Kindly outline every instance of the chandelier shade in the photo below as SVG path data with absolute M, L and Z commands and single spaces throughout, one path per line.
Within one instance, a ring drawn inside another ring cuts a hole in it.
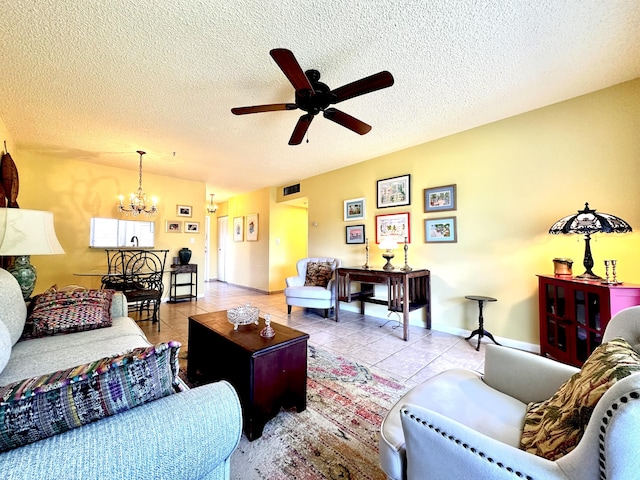
M 139 168 L 139 186 L 136 193 L 130 193 L 129 202 L 126 206 L 124 203 L 124 196 L 120 194 L 119 199 L 118 211 L 121 213 L 130 214 L 134 216 L 142 214 L 149 216 L 154 215 L 157 211 L 156 201 L 155 197 L 152 197 L 152 204 L 150 205 L 147 199 L 147 197 L 142 188 L 142 161 L 143 155 L 147 153 L 140 150 L 136 152 L 140 155 Z
M 555 222 L 549 230 L 549 234 L 579 234 L 584 235 L 585 241 L 585 252 L 583 264 L 587 270 L 576 278 L 591 280 L 597 280 L 602 278 L 593 273 L 592 270 L 594 263 L 590 247 L 590 239 L 592 234 L 597 233 L 625 233 L 632 232 L 632 228 L 627 222 L 620 218 L 610 214 L 598 212 L 594 209 L 590 209 L 588 203 L 585 203 L 585 209 L 576 211 L 577 213 L 567 216 Z

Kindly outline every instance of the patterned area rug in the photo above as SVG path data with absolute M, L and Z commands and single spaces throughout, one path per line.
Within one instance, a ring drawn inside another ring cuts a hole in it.
M 366 367 L 325 351 L 309 346 L 308 351 L 308 372 L 307 409 L 299 414 L 295 411 L 282 411 L 265 426 L 262 437 L 250 443 L 243 434 L 239 447 L 232 456 L 231 475 L 233 479 L 242 480 L 267 479 L 296 479 L 300 480 L 323 479 L 386 479 L 379 465 L 378 448 L 378 430 L 384 416 L 407 389 L 404 385 L 371 373 Z

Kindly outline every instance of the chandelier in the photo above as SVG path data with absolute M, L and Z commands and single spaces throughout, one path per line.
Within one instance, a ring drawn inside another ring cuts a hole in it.
M 210 214 L 215 214 L 218 208 L 218 205 L 213 203 L 213 197 L 216 195 L 214 194 L 210 194 L 211 198 L 210 203 L 207 207 L 207 212 Z
M 124 196 L 120 194 L 119 198 L 120 202 L 118 206 L 118 211 L 122 213 L 129 214 L 136 216 L 140 214 L 145 214 L 149 216 L 154 215 L 157 211 L 156 200 L 154 196 L 152 199 L 152 205 L 148 204 L 146 195 L 142 189 L 142 157 L 146 152 L 140 150 L 136 152 L 140 155 L 139 174 L 139 186 L 136 194 L 131 192 L 128 205 L 123 205 Z

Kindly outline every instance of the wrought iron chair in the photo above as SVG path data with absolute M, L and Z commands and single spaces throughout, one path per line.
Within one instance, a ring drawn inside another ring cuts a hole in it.
M 158 323 L 158 331 L 160 330 L 159 309 L 164 288 L 163 278 L 166 259 L 168 250 L 107 250 L 109 265 L 109 275 L 103 278 L 103 288 L 111 288 L 123 292 L 130 305 L 134 305 L 141 317 L 143 310 L 150 312 L 150 317 L 142 320 L 151 320 Z

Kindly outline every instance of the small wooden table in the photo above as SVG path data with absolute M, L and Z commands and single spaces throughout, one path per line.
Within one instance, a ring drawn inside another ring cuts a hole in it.
M 259 318 L 259 324 L 241 325 L 235 331 L 233 324 L 228 322 L 226 311 L 189 316 L 188 363 L 187 374 L 190 379 L 202 379 L 206 381 L 227 380 L 234 386 L 240 398 L 243 410 L 244 430 L 250 442 L 260 437 L 267 422 L 276 416 L 281 408 L 295 408 L 299 412 L 306 410 L 307 352 L 307 341 L 310 335 L 271 321 L 271 327 L 277 332 L 273 338 L 262 338 L 259 333 L 265 325 L 264 319 Z
M 348 267 L 336 268 L 337 294 L 338 300 L 335 312 L 336 323 L 339 319 L 339 302 L 350 302 L 354 300 L 360 300 L 360 313 L 364 315 L 365 302 L 386 305 L 389 311 L 402 313 L 403 323 L 403 340 L 408 341 L 409 313 L 414 310 L 424 308 L 425 312 L 427 329 L 431 329 L 430 270 L 424 269 L 405 271 L 399 269 L 389 270 L 378 268 Z M 375 284 L 382 284 L 387 286 L 387 299 L 375 299 Z M 360 292 L 351 292 L 351 282 L 360 282 Z

